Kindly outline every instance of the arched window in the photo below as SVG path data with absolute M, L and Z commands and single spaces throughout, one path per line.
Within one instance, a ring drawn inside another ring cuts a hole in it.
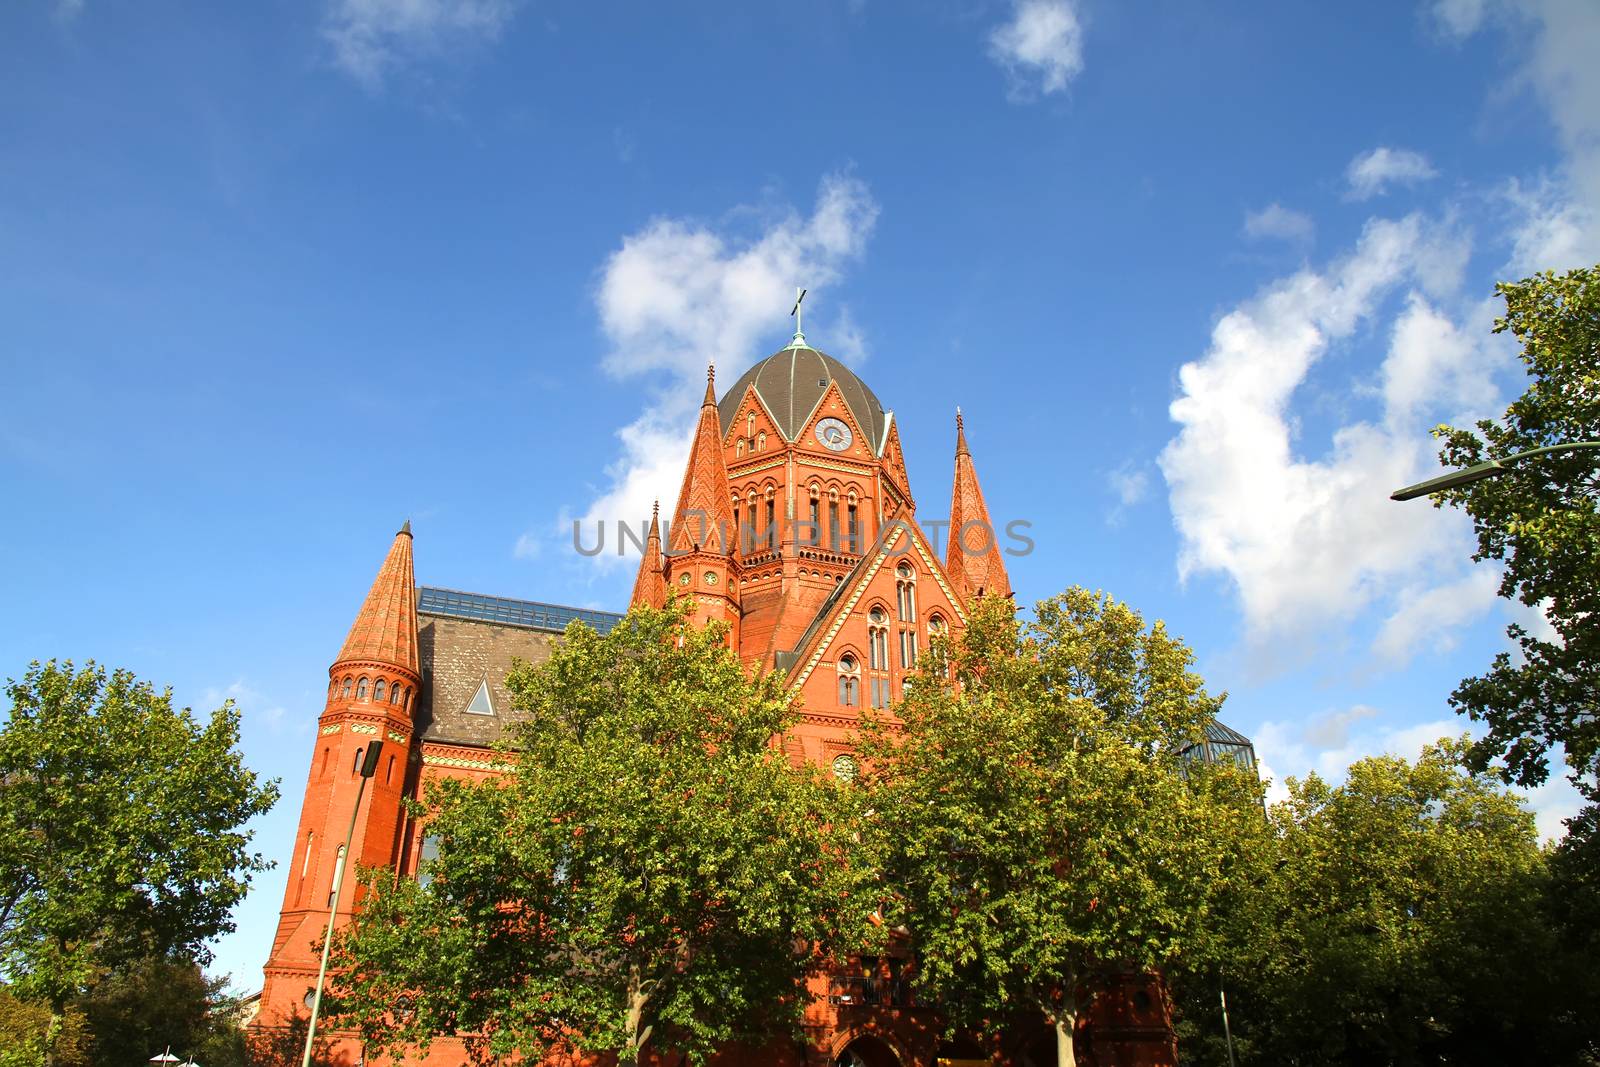
M 842 707 L 858 707 L 860 692 L 859 663 L 853 655 L 847 653 L 838 659 L 837 668 L 839 679 L 839 702 Z
M 349 699 L 352 693 L 353 679 L 348 676 L 343 680 L 342 697 L 345 699 Z
M 330 888 L 328 899 L 328 907 L 333 907 L 338 886 L 336 879 Z M 345 846 L 341 845 L 338 849 L 336 859 L 341 861 L 345 854 Z M 335 872 L 339 872 L 340 868 L 336 861 Z
M 918 652 L 917 633 L 913 630 L 907 629 L 900 632 L 900 664 L 901 668 L 908 671 L 915 668 Z
M 766 440 L 766 434 L 764 430 L 757 434 L 757 443 L 756 447 L 757 451 L 764 451 Z
M 302 867 L 299 878 L 304 879 L 307 875 L 314 842 L 314 831 L 308 831 L 307 835 L 305 853 L 303 859 Z
M 396 759 L 392 754 L 389 758 L 386 771 L 385 784 L 392 784 L 392 777 Z
M 386 681 L 380 678 L 375 684 L 373 698 L 375 702 L 384 702 L 386 695 Z
M 359 701 L 368 701 L 368 690 L 369 682 L 367 677 L 363 676 L 358 680 L 356 696 Z
M 352 769 L 352 773 L 359 774 L 363 760 L 364 748 L 357 748 Z
M 928 629 L 931 637 L 937 637 L 944 636 L 947 629 L 947 625 L 945 619 L 940 615 L 936 613 L 930 616 L 928 623 Z
M 390 699 L 390 704 L 398 704 L 401 698 L 402 687 L 397 681 L 391 690 Z
M 324 747 L 323 752 L 320 774 L 326 775 L 328 770 L 329 761 L 331 753 L 331 747 Z
M 743 438 L 736 439 L 736 457 L 742 457 L 745 450 L 745 443 Z
M 915 591 L 915 571 L 908 562 L 901 562 L 897 568 L 897 609 L 899 617 L 903 622 L 915 622 L 916 614 Z
M 755 432 L 755 415 L 754 410 L 747 412 L 747 436 L 754 436 Z
M 869 667 L 874 670 L 887 670 L 889 666 L 887 635 L 887 614 L 880 608 L 874 607 L 869 613 Z

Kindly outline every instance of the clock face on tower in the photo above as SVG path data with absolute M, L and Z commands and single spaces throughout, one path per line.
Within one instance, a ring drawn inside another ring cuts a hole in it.
M 853 435 L 848 425 L 838 418 L 829 417 L 821 420 L 817 424 L 814 433 L 818 441 L 832 451 L 841 452 L 849 448 L 853 441 Z

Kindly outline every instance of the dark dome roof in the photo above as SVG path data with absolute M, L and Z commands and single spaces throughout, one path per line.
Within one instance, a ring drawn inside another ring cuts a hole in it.
M 848 368 L 837 360 L 811 348 L 790 346 L 756 364 L 744 373 L 723 396 L 719 403 L 719 415 L 724 431 L 731 426 L 747 389 L 752 383 L 787 440 L 794 441 L 803 430 L 831 382 L 836 382 L 850 411 L 866 437 L 869 448 L 875 454 L 881 450 L 888 425 L 888 415 L 874 393 Z

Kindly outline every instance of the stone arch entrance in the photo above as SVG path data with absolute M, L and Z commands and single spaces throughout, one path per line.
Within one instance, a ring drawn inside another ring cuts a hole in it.
M 837 1055 L 833 1060 L 832 1067 L 902 1067 L 901 1058 L 888 1043 L 877 1037 L 870 1035 L 862 1035 L 851 1040 Z

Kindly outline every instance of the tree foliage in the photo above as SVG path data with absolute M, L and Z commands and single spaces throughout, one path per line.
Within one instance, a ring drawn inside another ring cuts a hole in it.
M 1261 879 L 1223 925 L 1232 932 L 1223 968 L 1181 975 L 1177 984 L 1187 1054 L 1197 1063 L 1226 1064 L 1218 1008 L 1218 985 L 1225 982 L 1240 1063 L 1273 1065 L 1587 1063 L 1596 1050 L 1585 958 L 1572 950 L 1551 912 L 1551 883 L 1530 812 L 1492 776 L 1463 768 L 1464 738 L 1428 747 L 1414 764 L 1388 755 L 1357 761 L 1343 784 L 1333 786 L 1314 775 L 1288 783 L 1289 798 L 1270 809 L 1271 837 Z
M 206 960 L 205 941 L 233 928 L 229 913 L 249 887 L 250 877 L 271 865 L 250 850 L 247 820 L 268 810 L 279 794 L 275 783 L 262 783 L 245 766 L 238 750 L 239 714 L 229 701 L 202 722 L 126 670 L 109 672 L 91 662 L 81 670 L 53 662 L 32 665 L 22 680 L 9 683 L 10 717 L 0 733 L 0 972 L 18 997 L 46 1003 L 59 1030 L 67 1004 L 107 971 L 151 954 Z
M 90 1063 L 95 1067 L 121 1067 L 133 1059 L 145 1059 L 169 1046 L 175 1054 L 208 1067 L 243 1067 L 245 1060 L 244 1034 L 230 1015 L 234 1001 L 225 993 L 226 978 L 208 978 L 196 962 L 185 958 L 149 957 L 130 961 L 102 977 L 74 1006 L 83 1016 L 93 1041 Z
M 1193 654 L 1158 622 L 1147 629 L 1137 612 L 1105 596 L 1075 588 L 1039 605 L 1035 622 L 1019 624 L 1008 600 L 983 599 L 955 643 L 936 645 L 895 720 L 870 724 L 865 741 L 869 789 L 885 857 L 885 883 L 896 891 L 885 912 L 911 930 L 920 987 L 942 1007 L 950 1026 L 989 1029 L 1010 1019 L 1044 1017 L 1056 1027 L 1062 1062 L 1069 1062 L 1082 982 L 1103 968 L 1157 968 L 1182 953 L 1205 953 L 1209 904 L 1231 879 L 1240 856 L 1235 839 L 1261 820 L 1254 776 L 1182 763 L 1178 751 L 1195 741 L 1220 706 L 1190 669 Z
M 1533 786 L 1546 780 L 1550 747 L 1561 745 L 1579 786 L 1593 790 L 1600 753 L 1600 450 L 1541 455 L 1517 464 L 1510 473 L 1440 494 L 1440 500 L 1464 508 L 1474 521 L 1479 546 L 1474 558 L 1504 563 L 1501 595 L 1543 611 L 1554 630 L 1553 640 L 1514 624 L 1508 630 L 1520 654 L 1500 653 L 1485 674 L 1463 681 L 1451 697 L 1452 705 L 1488 727 L 1471 752 L 1479 769 L 1502 759 L 1512 781 Z M 1548 273 L 1496 286 L 1507 306 L 1494 329 L 1515 335 L 1530 380 L 1527 390 L 1509 406 L 1501 422 L 1480 421 L 1476 431 L 1441 426 L 1434 432 L 1445 441 L 1439 457 L 1450 466 L 1466 466 L 1545 446 L 1600 440 L 1600 270 L 1600 266 L 1559 275 Z
M 635 1062 L 646 1049 L 675 1049 L 698 1061 L 730 1040 L 766 1041 L 796 1024 L 806 999 L 803 983 L 833 944 L 854 942 L 872 906 L 862 884 L 869 873 L 852 862 L 850 793 L 812 767 L 795 768 L 774 741 L 794 720 L 791 695 L 776 675 L 751 675 L 725 643 L 724 629 L 690 626 L 683 602 L 661 611 L 639 606 L 604 637 L 576 623 L 547 663 L 516 667 L 507 682 L 526 718 L 503 755 L 513 766 L 505 779 L 480 785 L 444 782 L 429 797 L 428 833 L 437 836 L 440 851 L 419 882 L 375 874 L 363 911 L 345 932 L 338 954 L 343 1007 L 374 1050 L 392 1050 L 442 1034 L 463 1034 L 480 1057 L 519 1053 L 531 1059 L 563 1046 Z

